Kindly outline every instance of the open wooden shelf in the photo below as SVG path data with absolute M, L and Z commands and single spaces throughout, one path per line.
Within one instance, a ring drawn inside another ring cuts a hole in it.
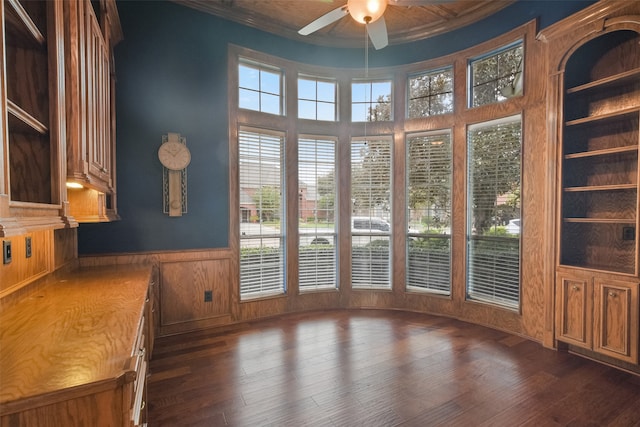
M 593 89 L 599 89 L 621 84 L 625 84 L 631 82 L 635 79 L 640 79 L 640 68 L 636 68 L 631 70 L 600 79 L 584 84 L 567 89 L 566 94 L 572 94 Z
M 567 154 L 563 157 L 566 159 L 572 159 L 590 157 L 609 155 L 613 154 L 626 153 L 632 153 L 638 151 L 638 145 L 632 146 L 617 147 L 605 149 L 596 150 Z
M 605 114 L 603 114 L 585 117 L 565 122 L 565 126 L 569 127 L 592 123 L 597 122 L 603 122 L 609 120 L 622 119 L 626 116 L 635 114 L 637 115 L 640 111 L 640 107 L 631 107 L 612 112 Z
M 13 31 L 13 34 L 23 43 L 40 45 L 44 47 L 46 44 L 46 38 L 32 19 L 29 14 L 18 0 L 7 0 L 4 4 L 9 6 L 5 8 L 5 18 L 8 31 Z
M 26 130 L 30 129 L 42 135 L 46 135 L 49 131 L 48 127 L 37 119 L 14 103 L 10 100 L 7 100 L 7 108 L 9 115 L 10 113 L 9 120 L 10 124 L 15 123 L 13 124 L 17 123 L 10 118 L 13 117 L 19 121 L 23 126 L 18 125 L 17 128 L 24 132 Z
M 563 218 L 563 221 L 569 223 L 588 223 L 599 224 L 597 223 L 606 224 L 629 224 L 631 225 L 636 223 L 634 218 L 627 219 L 609 218 Z
M 618 184 L 616 185 L 607 185 L 589 186 L 569 187 L 565 187 L 564 190 L 566 192 L 586 192 L 601 191 L 624 190 L 632 190 L 637 189 L 637 184 Z

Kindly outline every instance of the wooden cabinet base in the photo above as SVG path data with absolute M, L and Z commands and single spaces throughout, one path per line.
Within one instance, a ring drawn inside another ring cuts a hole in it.
M 39 427 L 59 426 L 128 427 L 146 424 L 146 377 L 148 362 L 149 337 L 153 328 L 151 323 L 149 289 L 153 275 L 152 268 L 147 266 L 113 266 L 109 267 L 83 268 L 57 277 L 44 286 L 12 303 L 4 306 L 0 314 L 0 371 L 2 375 L 0 391 L 0 427 L 18 426 Z

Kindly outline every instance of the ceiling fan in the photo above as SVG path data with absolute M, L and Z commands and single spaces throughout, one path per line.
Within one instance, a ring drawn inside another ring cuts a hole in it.
M 386 9 L 387 5 L 398 6 L 417 6 L 447 2 L 452 0 L 348 0 L 346 4 L 331 11 L 326 14 L 321 16 L 298 31 L 299 35 L 308 35 L 337 21 L 347 15 L 350 15 L 357 22 L 366 25 L 368 35 L 375 49 L 382 49 L 388 45 L 388 37 L 386 24 L 383 15 Z

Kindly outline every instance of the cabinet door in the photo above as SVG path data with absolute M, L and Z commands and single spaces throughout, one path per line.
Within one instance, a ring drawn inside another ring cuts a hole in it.
M 85 42 L 86 86 L 86 101 L 85 105 L 87 126 L 86 130 L 89 173 L 104 183 L 107 188 L 112 188 L 111 167 L 111 137 L 110 133 L 111 123 L 111 97 L 110 90 L 111 80 L 110 71 L 109 50 L 92 7 L 86 5 L 86 38 Z
M 595 279 L 594 284 L 594 350 L 603 354 L 632 363 L 638 363 L 638 319 L 639 315 L 638 302 L 638 284 L 611 280 Z
M 586 348 L 591 349 L 592 345 L 592 303 L 591 278 L 567 275 L 559 273 L 557 279 L 557 306 L 558 312 L 556 318 L 556 323 L 557 339 L 574 345 Z

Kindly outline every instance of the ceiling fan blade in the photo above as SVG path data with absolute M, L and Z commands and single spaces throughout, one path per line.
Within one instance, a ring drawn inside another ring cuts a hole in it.
M 347 6 L 345 5 L 331 11 L 315 20 L 298 31 L 299 35 L 308 35 L 326 26 L 331 24 L 336 21 L 348 14 Z
M 367 31 L 372 43 L 376 50 L 382 49 L 388 45 L 388 38 L 386 24 L 383 16 L 379 18 L 379 19 L 367 25 Z

